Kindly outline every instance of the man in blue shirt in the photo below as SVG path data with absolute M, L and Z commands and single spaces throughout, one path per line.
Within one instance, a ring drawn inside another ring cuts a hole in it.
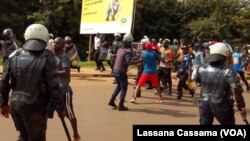
M 182 61 L 181 61 L 180 65 L 179 69 L 180 68 L 177 74 L 178 79 L 179 77 L 178 87 L 177 85 L 178 95 L 177 100 L 181 100 L 181 99 L 183 95 L 183 87 L 185 90 L 189 90 L 191 95 L 192 95 L 192 98 L 195 92 L 190 88 L 188 86 L 186 83 L 186 82 L 188 79 L 191 80 L 192 68 L 192 54 L 191 56 L 188 52 L 188 47 L 186 46 L 182 46 L 181 49 L 182 49 L 184 54 L 183 55 Z
M 146 51 L 142 53 L 141 58 L 140 60 L 143 61 L 143 71 L 141 76 L 140 77 L 138 82 L 132 99 L 131 100 L 132 103 L 135 103 L 136 97 L 138 93 L 139 92 L 141 87 L 145 85 L 145 84 L 149 79 L 152 83 L 152 86 L 156 88 L 157 92 L 157 94 L 159 97 L 160 98 L 156 101 L 163 104 L 163 99 L 160 88 L 158 80 L 156 68 L 157 68 L 157 61 L 160 61 L 160 57 L 158 53 L 157 53 L 152 50 L 153 44 L 151 43 L 146 43 L 145 45 Z
M 243 82 L 245 83 L 247 91 L 249 91 L 249 85 L 246 79 L 245 78 L 244 69 L 243 69 L 245 65 L 243 62 L 242 53 L 241 53 L 239 48 L 237 45 L 235 48 L 235 51 L 232 56 L 233 56 L 233 70 L 239 74 Z

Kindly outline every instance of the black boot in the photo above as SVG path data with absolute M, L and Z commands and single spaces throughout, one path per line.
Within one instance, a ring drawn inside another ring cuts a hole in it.
M 128 108 L 124 106 L 124 101 L 120 101 L 118 108 L 119 111 L 125 111 L 130 110 Z
M 115 101 L 115 97 L 113 96 L 112 96 L 108 104 L 109 105 L 114 108 L 117 108 L 117 106 L 114 101 Z

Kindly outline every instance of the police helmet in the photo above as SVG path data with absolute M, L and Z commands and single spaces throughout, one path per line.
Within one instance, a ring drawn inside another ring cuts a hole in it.
M 132 42 L 134 39 L 132 34 L 130 33 L 126 33 L 123 37 L 123 41 L 126 42 Z
M 9 37 L 13 37 L 13 33 L 14 34 L 12 29 L 10 28 L 6 28 L 8 29 L 4 29 L 2 34 L 4 38 L 5 37 L 8 36 Z
M 69 36 L 67 36 L 63 39 L 66 41 L 71 41 L 71 37 Z
M 218 42 L 214 44 L 209 47 L 210 49 L 210 56 L 207 61 L 210 63 L 218 61 L 224 59 L 229 56 L 230 52 L 232 51 L 232 47 L 229 44 L 221 42 Z
M 47 29 L 44 25 L 38 24 L 33 24 L 29 26 L 28 26 L 25 31 L 24 35 L 25 41 L 33 39 L 43 40 L 42 41 L 46 42 L 48 41 L 49 33 Z

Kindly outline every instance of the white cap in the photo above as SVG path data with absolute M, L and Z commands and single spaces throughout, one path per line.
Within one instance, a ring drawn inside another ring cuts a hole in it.
M 171 42 L 170 39 L 167 38 L 163 40 L 170 42 L 169 43 Z
M 141 43 L 148 43 L 149 41 L 148 37 L 147 39 L 142 38 L 144 39 L 141 40 Z

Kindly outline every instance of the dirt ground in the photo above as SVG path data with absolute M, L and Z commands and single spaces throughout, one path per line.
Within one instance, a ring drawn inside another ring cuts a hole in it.
M 129 80 L 129 86 L 125 105 L 129 107 L 129 111 L 120 111 L 111 109 L 107 104 L 116 84 L 112 84 L 114 78 L 110 77 L 87 77 L 88 75 L 78 75 L 82 77 L 72 77 L 71 85 L 74 93 L 74 103 L 75 113 L 77 117 L 79 132 L 82 138 L 81 141 L 132 141 L 132 125 L 137 124 L 183 125 L 199 125 L 198 106 L 198 97 L 199 87 L 197 90 L 194 99 L 186 92 L 181 102 L 177 103 L 175 99 L 176 97 L 176 80 L 174 80 L 173 88 L 174 88 L 172 96 L 166 96 L 164 93 L 165 102 L 161 104 L 155 102 L 154 90 L 150 90 L 142 89 L 142 97 L 137 99 L 137 103 L 133 104 L 129 102 L 132 96 L 133 91 L 134 81 L 131 77 Z M 57 114 L 53 119 L 48 119 L 47 140 L 50 141 L 66 141 L 67 139 Z M 17 139 L 18 133 L 15 129 L 11 118 L 7 119 L 0 117 L 0 141 L 14 141 Z M 250 94 L 248 92 L 244 94 L 247 106 L 247 111 L 250 112 Z M 236 112 L 236 120 L 237 124 L 244 124 L 241 119 L 238 112 Z M 72 129 L 67 119 L 65 120 L 72 136 Z M 118 96 L 116 103 L 120 102 Z M 219 123 L 215 120 L 214 125 Z M 87 72 L 91 70 L 83 70 Z

